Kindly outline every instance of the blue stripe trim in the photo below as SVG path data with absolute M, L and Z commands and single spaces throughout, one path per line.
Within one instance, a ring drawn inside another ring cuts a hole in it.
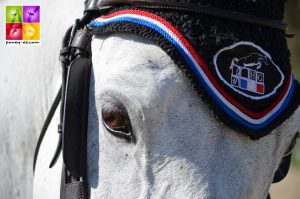
M 182 56 L 187 63 L 190 68 L 196 75 L 200 82 L 205 88 L 219 106 L 221 108 L 229 115 L 235 120 L 244 126 L 248 127 L 248 128 L 256 130 L 261 129 L 265 127 L 271 123 L 277 116 L 281 114 L 283 110 L 284 110 L 291 100 L 294 89 L 294 80 L 292 76 L 292 80 L 291 87 L 290 87 L 288 95 L 283 104 L 276 112 L 265 121 L 260 124 L 254 124 L 247 121 L 242 118 L 226 106 L 205 81 L 197 68 L 189 58 L 188 56 L 178 43 L 166 32 L 158 26 L 149 22 L 148 21 L 131 17 L 119 17 L 115 19 L 108 19 L 104 22 L 99 22 L 95 21 L 91 22 L 88 26 L 93 27 L 100 27 L 108 24 L 122 22 L 130 22 L 148 27 L 158 32 L 159 33 L 175 46 Z

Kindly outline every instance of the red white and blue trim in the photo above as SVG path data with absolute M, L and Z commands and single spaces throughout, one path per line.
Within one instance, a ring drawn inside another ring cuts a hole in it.
M 285 85 L 278 97 L 273 104 L 263 111 L 256 113 L 249 110 L 226 92 L 217 81 L 207 66 L 197 52 L 179 31 L 167 21 L 161 17 L 146 11 L 134 10 L 122 10 L 106 16 L 102 16 L 92 21 L 88 26 L 93 27 L 101 27 L 109 24 L 121 22 L 130 22 L 150 28 L 156 31 L 174 45 L 174 46 L 180 53 L 190 68 L 203 86 L 212 97 L 217 104 L 229 115 L 239 123 L 251 129 L 262 129 L 268 125 L 279 116 L 289 103 L 294 91 L 294 80 L 291 72 Z

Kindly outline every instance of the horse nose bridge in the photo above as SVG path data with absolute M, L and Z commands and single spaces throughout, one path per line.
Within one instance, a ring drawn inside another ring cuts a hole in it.
M 153 159 L 145 165 L 145 171 L 141 173 L 144 175 L 143 192 L 145 198 L 164 198 L 170 194 L 176 198 L 180 195 L 186 198 L 217 199 L 221 198 L 224 199 L 257 198 L 263 198 L 255 196 L 255 192 L 250 185 L 248 186 L 243 183 L 239 183 L 240 179 L 230 175 L 227 170 L 227 175 L 223 175 L 219 166 L 219 171 L 215 171 L 212 169 L 215 165 L 206 166 L 205 168 L 198 167 L 196 164 L 189 162 L 189 160 L 183 159 L 180 161 L 171 158 L 167 160 L 163 160 L 163 158 L 157 161 L 157 157 L 152 157 Z M 151 156 L 155 154 L 147 154 Z
M 212 174 L 207 176 L 204 180 L 203 184 L 207 184 L 206 185 L 204 192 L 206 193 L 205 197 L 202 198 L 205 199 L 220 199 L 218 198 L 227 199 L 231 199 L 252 198 L 263 198 L 263 197 L 256 195 L 258 194 L 253 185 L 252 184 L 251 180 L 247 180 L 248 176 L 244 175 L 246 173 L 239 175 L 238 176 L 239 171 L 235 172 L 229 169 L 222 169 L 220 167 L 218 171 L 214 170 L 211 171 Z

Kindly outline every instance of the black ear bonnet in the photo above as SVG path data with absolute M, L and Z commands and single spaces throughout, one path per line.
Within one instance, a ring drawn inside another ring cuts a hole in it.
M 168 54 L 191 81 L 192 86 L 213 111 L 216 117 L 225 124 L 238 132 L 248 135 L 254 139 L 267 135 L 275 128 L 292 115 L 299 105 L 300 101 L 299 84 L 293 77 L 289 58 L 290 54 L 287 45 L 285 32 L 271 28 L 245 23 L 239 23 L 233 20 L 228 20 L 212 16 L 202 15 L 185 12 L 144 9 L 133 7 L 122 7 L 108 12 L 107 14 L 92 21 L 87 27 L 92 34 L 105 35 L 116 33 L 129 33 L 138 35 L 154 42 L 158 45 Z

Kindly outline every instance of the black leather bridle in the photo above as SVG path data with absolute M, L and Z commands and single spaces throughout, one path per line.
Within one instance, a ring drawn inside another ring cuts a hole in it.
M 58 125 L 59 141 L 53 158 L 50 164 L 50 169 L 56 162 L 62 150 L 64 163 L 63 167 L 61 187 L 61 198 L 70 199 L 81 199 L 88 198 L 86 168 L 87 163 L 86 158 L 87 122 L 90 69 L 92 65 L 91 58 L 91 39 L 92 35 L 87 31 L 85 26 L 93 19 L 101 15 L 108 10 L 117 7 L 127 5 L 134 6 L 140 8 L 171 10 L 196 13 L 223 18 L 245 23 L 276 29 L 280 31 L 285 31 L 286 25 L 283 21 L 273 20 L 233 11 L 207 6 L 185 3 L 170 2 L 159 0 L 86 0 L 85 5 L 84 16 L 80 19 L 76 19 L 75 23 L 67 30 L 62 43 L 62 48 L 60 52 L 60 60 L 62 64 L 62 85 L 47 116 L 38 141 L 34 156 L 34 170 L 36 163 L 37 157 L 40 146 L 47 129 L 57 107 L 61 103 L 60 118 L 60 124 Z M 282 180 L 285 176 L 289 167 L 291 155 L 285 157 L 279 169 L 282 172 L 276 172 L 274 182 Z

